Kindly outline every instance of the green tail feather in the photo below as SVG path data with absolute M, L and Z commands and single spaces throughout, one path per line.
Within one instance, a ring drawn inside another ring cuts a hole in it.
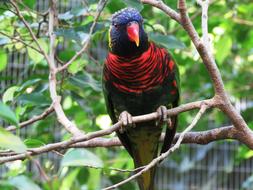
M 137 179 L 140 190 L 155 190 L 154 184 L 155 172 L 156 168 L 155 167 L 153 168 L 148 171 L 144 173 Z
M 158 127 L 152 126 L 152 128 L 142 128 L 142 130 L 136 131 L 135 134 L 136 136 L 138 133 L 138 138 L 131 138 L 131 140 L 134 144 L 132 154 L 134 160 L 135 168 L 137 168 L 148 164 L 157 156 L 158 152 L 159 139 L 161 131 Z M 154 167 L 144 173 L 137 179 L 140 190 L 155 190 L 154 183 L 156 167 Z

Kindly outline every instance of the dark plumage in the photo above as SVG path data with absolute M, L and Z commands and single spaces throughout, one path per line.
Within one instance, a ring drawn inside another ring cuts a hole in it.
M 142 18 L 139 12 L 132 8 L 127 8 L 118 12 L 113 15 L 109 35 L 109 41 L 110 51 L 105 62 L 103 76 L 103 88 L 107 109 L 114 124 L 120 118 L 129 125 L 131 125 L 131 115 L 141 115 L 156 111 L 162 116 L 166 106 L 168 108 L 177 106 L 179 98 L 179 80 L 177 67 L 170 54 L 163 48 L 158 47 L 155 43 L 149 41 L 143 27 Z M 158 155 L 159 136 L 161 135 L 163 122 L 159 121 L 152 121 L 136 124 L 136 128 L 128 127 L 124 133 L 116 132 L 119 138 L 133 159 L 136 168 L 147 164 Z M 168 150 L 175 134 L 177 118 L 173 116 L 167 123 L 165 140 L 160 152 L 164 152 Z M 138 178 L 138 183 L 141 190 L 154 190 L 154 185 L 155 167 Z

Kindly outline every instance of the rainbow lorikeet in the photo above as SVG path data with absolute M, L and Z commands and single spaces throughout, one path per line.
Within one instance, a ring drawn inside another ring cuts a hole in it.
M 117 12 L 112 16 L 112 20 L 109 32 L 109 43 L 110 51 L 105 61 L 103 73 L 103 90 L 108 113 L 111 118 L 113 123 L 117 123 L 118 119 L 122 120 L 124 130 L 117 131 L 117 135 L 124 146 L 133 159 L 136 168 L 147 164 L 158 155 L 159 141 L 162 131 L 163 124 L 166 124 L 166 133 L 164 142 L 162 147 L 160 153 L 167 151 L 170 147 L 176 131 L 177 120 L 176 116 L 167 119 L 166 108 L 177 107 L 179 99 L 179 80 L 177 67 L 170 54 L 165 49 L 158 46 L 153 42 L 149 41 L 143 27 L 143 19 L 139 12 L 133 8 L 126 8 Z M 141 190 L 154 190 L 155 167 L 138 178 L 138 183 Z M 157 110 L 159 117 L 158 121 L 150 121 L 141 123 L 133 124 L 131 116 L 146 114 Z

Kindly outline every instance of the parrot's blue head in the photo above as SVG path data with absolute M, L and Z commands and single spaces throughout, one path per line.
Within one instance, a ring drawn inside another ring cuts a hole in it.
M 116 55 L 129 57 L 130 56 L 135 56 L 144 52 L 148 47 L 149 46 L 147 34 L 145 32 L 143 26 L 143 19 L 139 12 L 136 9 L 132 8 L 125 8 L 113 14 L 109 33 L 109 45 L 111 49 L 112 53 L 116 54 Z

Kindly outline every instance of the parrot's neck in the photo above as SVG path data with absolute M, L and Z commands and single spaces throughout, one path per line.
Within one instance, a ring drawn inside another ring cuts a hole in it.
M 175 63 L 171 62 L 165 49 L 157 47 L 154 43 L 150 43 L 148 50 L 147 50 L 139 56 L 134 58 L 127 58 L 115 55 L 116 54 L 109 53 L 105 63 L 105 79 L 112 81 L 112 84 L 121 91 L 125 92 L 140 93 L 149 90 L 158 85 L 161 84 L 168 75 L 171 67 L 167 66 Z

